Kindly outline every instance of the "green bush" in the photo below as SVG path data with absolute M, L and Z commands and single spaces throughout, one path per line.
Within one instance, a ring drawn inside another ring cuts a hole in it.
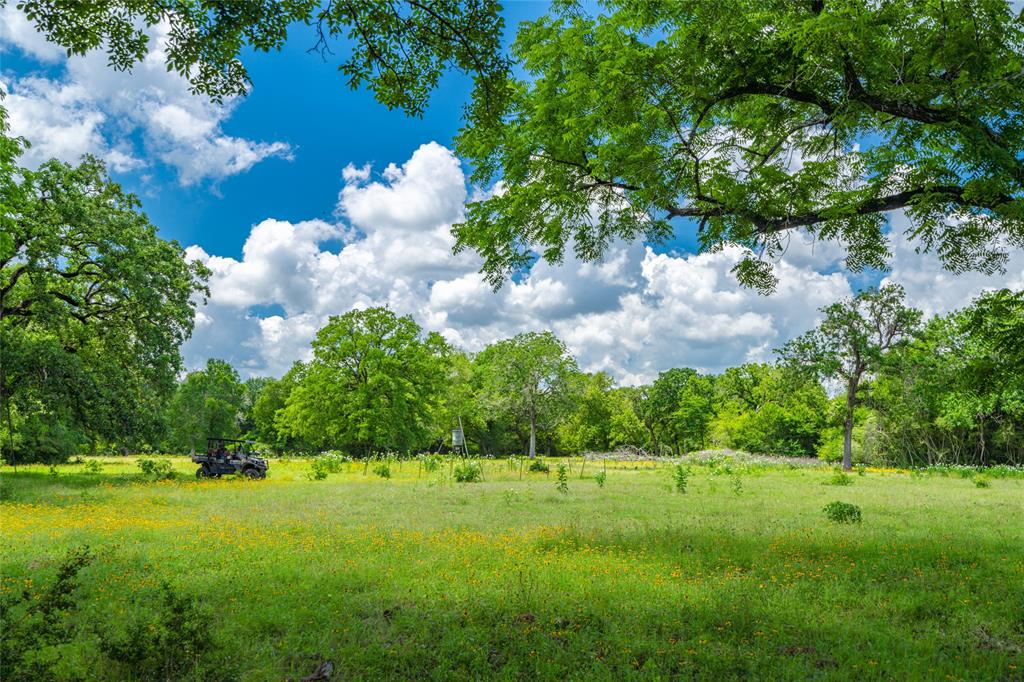
M 33 590 L 14 590 L 0 597 L 0 619 L 4 635 L 0 639 L 0 664 L 5 682 L 15 682 L 57 679 L 57 674 L 52 668 L 61 661 L 59 656 L 46 655 L 54 648 L 72 641 L 76 633 L 68 618 L 78 607 L 75 594 L 79 586 L 78 574 L 93 561 L 94 556 L 87 546 L 69 552 L 59 566 L 53 582 L 47 585 L 39 585 Z
M 59 464 L 67 462 L 70 457 L 77 452 L 86 444 L 87 440 L 80 431 L 70 427 L 51 415 L 33 414 L 19 426 L 15 426 L 15 437 L 12 453 L 6 436 L 0 444 L 6 461 L 13 464 L 30 463 Z
M 823 510 L 829 520 L 835 523 L 848 524 L 860 523 L 862 519 L 861 509 L 856 505 L 838 501 L 834 501 L 825 506 Z
M 307 477 L 310 480 L 322 480 L 326 479 L 330 470 L 330 466 L 320 457 L 316 457 L 311 460 L 311 470 Z
M 974 479 L 974 483 L 977 488 L 989 488 L 991 484 L 987 478 L 980 476 L 975 478 Z
M 594 476 L 594 480 L 595 480 L 599 488 L 603 488 L 606 482 L 607 475 L 605 471 L 600 471 Z
M 328 474 L 333 473 L 341 473 L 344 469 L 344 465 L 352 461 L 351 457 L 337 452 L 326 452 L 326 453 L 313 457 L 310 463 L 311 471 L 306 477 L 310 480 L 322 480 L 326 479 Z
M 481 465 L 477 463 L 465 461 L 457 464 L 454 468 L 453 474 L 456 481 L 464 483 L 477 482 L 481 480 L 483 474 Z
M 545 473 L 545 474 L 550 473 L 550 468 L 547 463 L 540 459 L 535 459 L 531 461 L 528 471 L 532 472 Z
M 558 468 L 556 488 L 561 494 L 568 494 L 568 469 L 564 463 L 559 463 Z
M 136 463 L 142 473 L 143 477 L 151 481 L 167 480 L 175 478 L 175 473 L 169 460 L 163 459 L 141 459 Z
M 200 607 L 194 598 L 178 594 L 165 581 L 158 599 L 149 598 L 131 619 L 116 629 L 99 630 L 98 635 L 98 649 L 117 669 L 116 679 L 133 680 L 197 680 L 226 682 L 238 678 L 220 647 L 209 611 Z
M 385 479 L 390 479 L 392 475 L 389 461 L 382 462 L 373 468 L 373 472 L 378 476 Z
M 344 469 L 344 465 L 353 461 L 348 455 L 336 452 L 326 452 L 316 458 L 321 462 L 323 467 L 330 473 L 341 473 Z
M 853 484 L 853 479 L 843 471 L 835 471 L 827 483 L 828 485 L 839 486 L 849 486 Z

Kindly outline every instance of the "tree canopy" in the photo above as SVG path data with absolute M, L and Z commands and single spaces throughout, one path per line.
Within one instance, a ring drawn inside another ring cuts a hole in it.
M 851 298 L 822 308 L 824 319 L 816 328 L 787 343 L 781 354 L 791 365 L 809 370 L 823 380 L 842 381 L 846 391 L 846 400 L 843 466 L 846 470 L 852 467 L 851 439 L 860 384 L 868 373 L 878 370 L 886 354 L 915 333 L 921 318 L 921 312 L 904 304 L 904 291 L 899 285 L 886 285 L 879 289 L 866 289 Z
M 454 68 L 474 75 L 482 103 L 498 96 L 506 65 L 499 46 L 503 22 L 494 0 L 288 0 L 223 2 L 215 0 L 107 0 L 69 5 L 55 0 L 19 0 L 18 4 L 40 32 L 73 55 L 105 49 L 111 68 L 128 71 L 153 49 L 147 30 L 164 23 L 167 42 L 160 47 L 168 68 L 186 77 L 195 92 L 216 100 L 247 94 L 251 81 L 240 56 L 247 49 L 263 52 L 279 51 L 296 23 L 311 26 L 310 49 L 327 59 L 340 42 L 350 54 L 338 67 L 351 89 L 367 84 L 382 104 L 415 115 L 422 114 L 434 87 L 447 69 Z
M 37 171 L 21 167 L 16 163 L 25 142 L 7 136 L 4 115 L 0 108 L 0 187 L 3 191 L 3 209 L 0 213 L 0 392 L 4 405 L 4 449 L 18 456 L 47 451 L 57 456 L 83 441 L 103 440 L 131 445 L 154 437 L 165 399 L 173 390 L 181 362 L 179 346 L 191 333 L 196 305 L 206 293 L 207 270 L 201 264 L 187 261 L 178 243 L 161 239 L 139 207 L 138 199 L 110 180 L 103 163 L 89 156 L 76 166 L 54 161 L 45 162 Z
M 483 399 L 494 409 L 507 412 L 524 421 L 529 429 L 528 455 L 533 458 L 536 453 L 536 437 L 538 426 L 553 427 L 565 413 L 566 399 L 570 394 L 572 377 L 577 371 L 576 362 L 562 342 L 550 332 L 537 333 L 529 332 L 492 344 L 477 355 L 476 362 L 483 376 Z
M 209 359 L 204 369 L 190 372 L 179 385 L 167 410 L 170 449 L 184 451 L 193 449 L 200 450 L 208 437 L 234 438 L 240 435 L 242 427 L 240 423 L 244 407 L 245 389 L 235 368 L 223 360 Z
M 278 430 L 300 437 L 320 447 L 342 447 L 365 453 L 392 450 L 404 451 L 427 444 L 435 431 L 433 422 L 446 376 L 447 343 L 436 333 L 424 334 L 410 316 L 398 316 L 386 308 L 369 308 L 331 317 L 313 341 L 313 357 L 287 398 L 286 406 L 278 418 Z
M 885 212 L 903 208 L 911 223 L 909 233 L 923 249 L 935 252 L 949 270 L 995 272 L 1006 263 L 1006 244 L 1024 245 L 1021 193 L 1024 188 L 1024 128 L 1022 124 L 1024 27 L 1004 0 L 892 3 L 866 3 L 859 0 L 685 0 L 653 4 L 611 0 L 596 14 L 573 2 L 558 3 L 547 16 L 521 25 L 511 51 L 523 71 L 509 77 L 507 110 L 502 117 L 469 120 L 458 142 L 459 151 L 473 164 L 476 183 L 501 182 L 492 195 L 471 205 L 466 222 L 456 226 L 457 248 L 473 248 L 485 256 L 484 271 L 493 285 L 533 261 L 535 252 L 556 263 L 570 250 L 583 259 L 598 259 L 614 239 L 667 238 L 680 218 L 696 220 L 701 248 L 712 251 L 736 243 L 749 254 L 733 270 L 743 283 L 768 291 L 774 287 L 772 260 L 784 253 L 790 238 L 836 240 L 846 248 L 848 269 L 885 268 L 888 250 L 883 231 Z
M 560 263 L 568 249 L 584 260 L 598 259 L 615 239 L 667 239 L 685 218 L 695 221 L 702 250 L 739 245 L 746 255 L 733 269 L 741 282 L 768 292 L 776 286 L 773 264 L 794 237 L 841 242 L 850 271 L 885 267 L 889 252 L 884 230 L 887 213 L 901 208 L 910 220 L 909 236 L 953 271 L 996 272 L 1005 266 L 1007 246 L 1024 245 L 1024 128 L 1020 103 L 1024 97 L 1024 26 L 1007 0 L 961 0 L 871 4 L 856 0 L 682 0 L 664 3 L 606 0 L 598 12 L 575 0 L 554 3 L 548 15 L 520 25 L 508 55 L 502 47 L 503 18 L 496 0 L 277 0 L 270 2 L 114 0 L 76 4 L 73 10 L 54 0 L 20 0 L 19 5 L 45 37 L 75 54 L 104 49 L 113 68 L 129 69 L 150 51 L 147 29 L 164 25 L 166 65 L 214 100 L 247 93 L 250 79 L 240 56 L 248 49 L 266 52 L 281 48 L 296 22 L 312 26 L 311 49 L 327 56 L 338 43 L 350 51 L 339 67 L 351 88 L 367 85 L 384 105 L 419 116 L 446 69 L 471 73 L 476 85 L 456 147 L 474 168 L 473 181 L 494 190 L 470 206 L 466 220 L 455 228 L 457 250 L 472 248 L 484 256 L 483 271 L 494 287 L 539 256 Z

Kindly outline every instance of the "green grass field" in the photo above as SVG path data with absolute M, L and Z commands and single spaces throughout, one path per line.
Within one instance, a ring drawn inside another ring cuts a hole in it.
M 483 483 L 453 484 L 446 466 L 430 475 L 408 461 L 386 481 L 356 463 L 322 481 L 307 480 L 307 462 L 273 460 L 267 481 L 194 481 L 190 461 L 174 459 L 180 479 L 155 483 L 141 481 L 133 459 L 116 458 L 91 474 L 82 465 L 2 469 L 2 592 L 7 595 L 48 583 L 68 550 L 88 544 L 96 558 L 81 572 L 76 642 L 61 647 L 59 670 L 88 679 L 119 679 L 128 673 L 102 660 L 89 633 L 142 619 L 164 583 L 198 599 L 212 617 L 220 654 L 242 680 L 301 679 L 327 658 L 336 664 L 336 679 L 775 679 L 1020 680 L 1024 674 L 1024 477 L 991 478 L 987 488 L 964 476 L 867 471 L 847 486 L 830 485 L 831 469 L 756 465 L 694 466 L 685 494 L 675 492 L 670 465 L 609 465 L 603 489 L 592 477 L 602 465 L 589 461 L 581 479 L 576 459 L 565 495 L 556 490 L 556 474 L 520 473 L 503 462 L 489 462 Z M 861 506 L 861 524 L 831 524 L 821 509 L 835 499 Z

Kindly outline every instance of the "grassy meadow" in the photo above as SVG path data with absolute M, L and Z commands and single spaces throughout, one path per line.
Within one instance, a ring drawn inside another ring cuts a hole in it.
M 609 462 L 603 488 L 594 480 L 603 463 L 573 461 L 566 494 L 557 490 L 557 460 L 550 474 L 524 472 L 504 461 L 486 462 L 483 482 L 454 483 L 447 464 L 428 474 L 415 461 L 393 466 L 390 480 L 355 462 L 321 480 L 309 480 L 309 462 L 272 460 L 268 480 L 195 480 L 187 458 L 173 458 L 178 479 L 146 482 L 132 458 L 108 458 L 92 473 L 84 465 L 3 467 L 0 485 L 3 596 L 43 590 L 68 551 L 88 544 L 93 558 L 79 574 L 74 640 L 38 655 L 60 658 L 56 668 L 65 679 L 125 679 L 132 671 L 111 664 L 97 652 L 97 631 L 129 633 L 158 602 L 163 583 L 196 599 L 213 624 L 210 637 L 225 669 L 241 680 L 300 680 L 325 659 L 335 663 L 335 679 L 693 679 L 1024 680 L 1024 477 L 987 477 L 980 485 L 968 475 L 866 470 L 835 486 L 831 468 L 732 463 L 692 466 L 684 494 L 676 491 L 672 465 Z M 836 500 L 859 505 L 864 519 L 857 525 L 827 521 L 822 507 Z

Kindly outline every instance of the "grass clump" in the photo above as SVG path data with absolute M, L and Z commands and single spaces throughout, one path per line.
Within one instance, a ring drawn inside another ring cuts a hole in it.
M 842 471 L 835 471 L 827 483 L 828 485 L 845 487 L 853 484 L 853 479 L 846 473 Z
M 830 521 L 841 524 L 857 524 L 861 523 L 862 517 L 861 509 L 856 505 L 839 501 L 835 501 L 826 505 L 823 510 Z

